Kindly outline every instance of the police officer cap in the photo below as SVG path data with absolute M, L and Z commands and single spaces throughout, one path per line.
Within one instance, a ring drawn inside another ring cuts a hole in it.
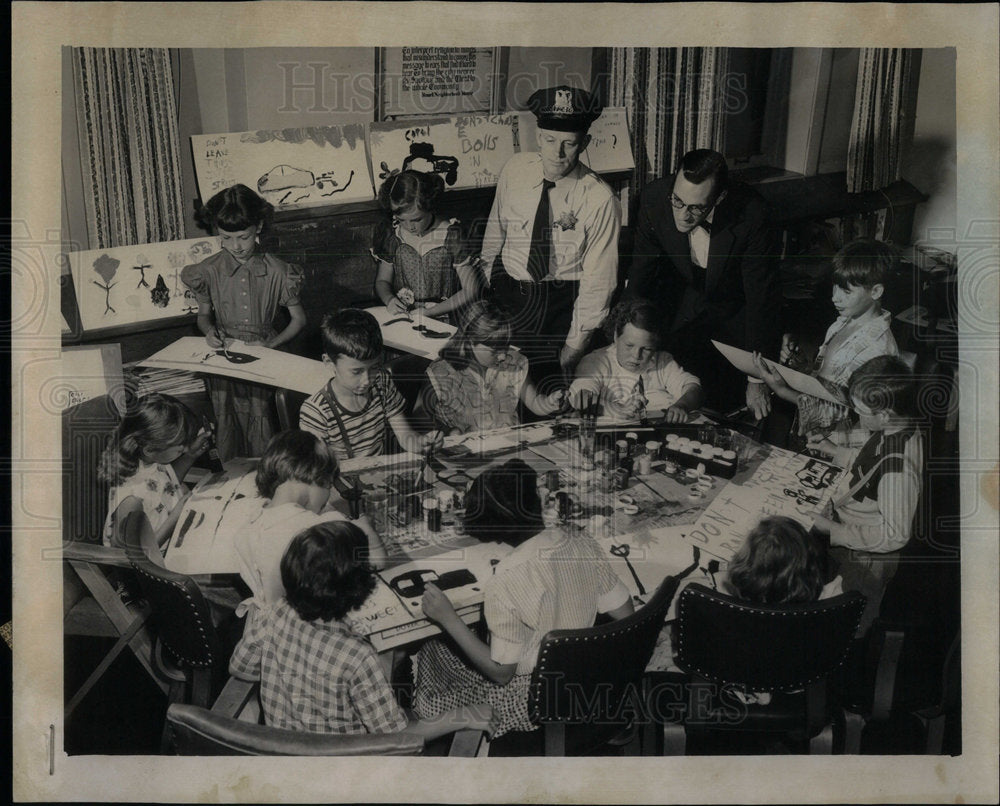
M 560 85 L 560 86 L 537 90 L 529 97 L 527 104 L 529 110 L 538 118 L 538 128 L 568 132 L 586 132 L 592 122 L 600 116 L 602 107 L 591 94 L 581 89 Z

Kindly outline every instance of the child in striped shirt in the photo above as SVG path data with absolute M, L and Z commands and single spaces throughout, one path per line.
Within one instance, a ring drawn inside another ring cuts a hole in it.
M 356 309 L 345 309 L 325 316 L 321 328 L 324 346 L 323 362 L 329 366 L 332 374 L 329 382 L 305 401 L 300 409 L 300 428 L 316 435 L 329 445 L 338 460 L 385 454 L 389 433 L 394 434 L 403 450 L 419 453 L 439 435 L 436 431 L 423 436 L 414 431 L 404 412 L 405 402 L 387 370 L 382 366 L 383 340 L 377 320 L 368 312 Z

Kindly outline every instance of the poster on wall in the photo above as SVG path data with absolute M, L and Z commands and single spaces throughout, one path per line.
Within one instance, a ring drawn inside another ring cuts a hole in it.
M 201 238 L 67 253 L 82 330 L 87 331 L 110 327 L 139 324 L 197 313 L 198 303 L 179 277 L 183 267 L 198 262 L 219 251 L 218 237 L 205 236 Z
M 489 113 L 498 109 L 497 94 L 502 83 L 498 79 L 500 69 L 499 48 L 451 47 L 398 47 L 380 49 L 380 64 L 382 79 L 379 89 L 379 120 L 407 117 L 421 117 L 462 113 Z
M 363 124 L 340 125 L 198 135 L 191 136 L 192 148 L 200 196 L 204 203 L 223 188 L 242 183 L 257 192 L 278 210 L 330 205 L 344 202 L 373 200 L 365 144 L 365 132 Z
M 370 124 L 369 139 L 373 175 L 376 189 L 387 179 L 400 171 L 409 169 L 440 173 L 448 189 L 464 189 L 495 186 L 504 163 L 515 153 L 517 113 L 496 115 L 474 114 L 442 118 L 378 122 Z
M 590 141 L 587 148 L 580 156 L 580 161 L 599 173 L 606 173 L 631 170 L 634 166 L 625 108 L 621 107 L 609 107 L 604 109 L 600 117 L 592 123 L 589 131 Z M 538 150 L 536 135 L 537 130 L 536 119 L 532 113 L 519 113 L 520 150 L 532 152 Z

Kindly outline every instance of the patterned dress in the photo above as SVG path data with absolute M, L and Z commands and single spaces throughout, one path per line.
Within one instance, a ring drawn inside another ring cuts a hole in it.
M 155 532 L 168 518 L 180 500 L 183 490 L 172 466 L 168 464 L 148 463 L 140 462 L 135 474 L 109 489 L 108 510 L 103 535 L 103 543 L 108 546 L 125 547 L 114 542 L 114 518 L 119 505 L 129 497 L 135 497 L 142 502 L 143 511 Z
M 198 302 L 212 304 L 216 324 L 224 337 L 239 339 L 248 344 L 259 344 L 276 335 L 273 323 L 278 307 L 299 304 L 303 275 L 301 268 L 267 254 L 257 253 L 241 265 L 224 249 L 201 262 L 182 269 L 181 279 L 190 288 Z M 260 456 L 275 431 L 271 413 L 273 391 L 270 387 L 209 375 L 207 381 L 218 426 L 217 441 L 220 457 L 224 460 L 238 456 Z
M 384 223 L 377 228 L 374 237 L 372 254 L 376 259 L 393 265 L 393 289 L 398 292 L 402 288 L 411 288 L 417 302 L 437 302 L 450 297 L 460 289 L 460 282 L 454 267 L 469 260 L 471 254 L 461 232 L 461 226 L 456 218 L 449 221 L 438 219 L 424 235 L 408 233 L 397 225 Z
M 416 688 L 413 708 L 421 717 L 432 718 L 452 708 L 487 701 L 501 719 L 496 737 L 513 730 L 526 731 L 534 730 L 528 711 L 529 685 L 542 637 L 552 629 L 574 629 L 592 626 L 597 614 L 619 608 L 630 597 L 600 548 L 588 535 L 552 529 L 543 531 L 518 546 L 496 566 L 495 574 L 484 586 L 484 615 L 490 634 L 490 657 L 498 664 L 517 664 L 515 676 L 503 687 L 488 680 L 453 653 L 443 641 L 431 640 L 421 648 L 416 665 Z
M 482 372 L 473 367 L 458 369 L 442 358 L 434 362 L 426 370 L 434 395 L 434 400 L 431 406 L 435 420 L 451 429 L 457 429 L 463 433 L 518 425 L 518 402 L 528 376 L 528 360 L 519 352 L 511 350 L 503 362 Z

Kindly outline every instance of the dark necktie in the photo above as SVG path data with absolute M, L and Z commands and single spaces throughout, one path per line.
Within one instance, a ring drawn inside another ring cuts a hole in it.
M 543 179 L 541 195 L 537 208 L 533 224 L 528 257 L 526 268 L 533 282 L 538 282 L 548 274 L 551 246 L 549 227 L 550 204 L 549 199 L 549 190 L 554 187 L 555 182 Z

